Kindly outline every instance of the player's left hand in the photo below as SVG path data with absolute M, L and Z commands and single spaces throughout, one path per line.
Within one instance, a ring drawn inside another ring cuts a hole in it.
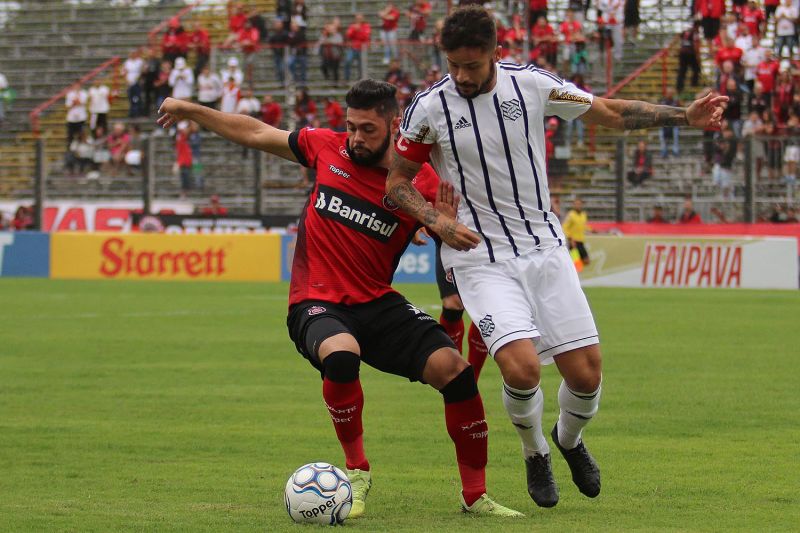
M 690 126 L 701 128 L 714 127 L 719 127 L 722 118 L 723 112 L 729 99 L 727 96 L 719 96 L 712 91 L 703 97 L 693 102 L 686 110 L 686 117 Z
M 440 181 L 436 196 L 436 203 L 434 206 L 439 212 L 455 220 L 457 219 L 457 211 L 460 200 L 460 196 L 456 193 L 452 184 L 444 181 Z

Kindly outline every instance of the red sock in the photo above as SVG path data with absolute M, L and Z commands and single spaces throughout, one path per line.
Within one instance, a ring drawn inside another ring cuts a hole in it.
M 443 313 L 440 317 L 439 322 L 444 328 L 449 337 L 451 338 L 460 354 L 462 351 L 462 344 L 464 333 L 464 325 L 463 318 L 459 317 L 457 320 L 453 321 L 446 320 Z
M 486 493 L 485 470 L 487 461 L 488 428 L 481 398 L 478 394 L 471 398 L 459 402 L 445 403 L 445 419 L 448 432 L 455 445 L 457 459 L 462 485 L 462 494 L 467 505 L 471 505 L 480 498 L 482 494 Z
M 488 349 L 476 325 L 472 322 L 468 334 L 468 362 L 472 365 L 476 382 L 478 381 L 480 373 L 488 354 Z
M 335 382 L 325 378 L 323 382 L 323 397 L 332 420 L 337 435 L 345 454 L 347 468 L 368 471 L 370 468 L 364 452 L 363 440 L 362 414 L 364 399 L 359 379 L 348 383 Z

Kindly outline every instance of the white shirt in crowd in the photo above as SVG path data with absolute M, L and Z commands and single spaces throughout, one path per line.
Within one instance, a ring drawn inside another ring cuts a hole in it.
M 481 243 L 468 253 L 455 251 L 448 246 L 442 246 L 442 258 L 445 268 L 472 266 L 506 260 L 534 250 L 563 245 L 565 241 L 559 221 L 551 211 L 545 156 L 544 117 L 555 115 L 568 120 L 578 118 L 591 107 L 593 96 L 550 73 L 536 68 L 501 62 L 497 64 L 497 83 L 491 91 L 471 99 L 461 97 L 450 77 L 446 76 L 427 90 L 417 94 L 405 112 L 400 130 L 402 135 L 397 147 L 400 152 L 410 149 L 404 143 L 433 144 L 429 160 L 441 178 L 454 185 L 462 199 L 458 209 L 458 220 L 481 237 Z
M 766 56 L 764 47 L 758 45 L 745 51 L 742 57 L 742 63 L 744 67 L 744 79 L 747 81 L 754 80 L 756 76 L 755 75 L 758 64 L 765 60 Z
M 0 90 L 3 90 L 8 88 L 8 84 L 6 76 L 1 73 L 0 74 Z
M 188 99 L 192 97 L 193 92 L 194 76 L 192 70 L 187 67 L 182 68 L 175 68 L 171 71 L 169 79 L 169 84 L 173 89 L 172 96 L 177 99 Z
M 145 64 L 142 58 L 128 58 L 125 62 L 123 66 L 125 73 L 125 75 L 128 86 L 131 86 L 137 83 L 143 71 Z
M 219 77 L 215 73 L 211 73 L 208 75 L 200 74 L 198 77 L 198 102 L 209 103 L 214 102 L 220 98 L 222 93 L 222 82 Z
M 86 122 L 88 115 L 86 106 L 88 98 L 87 92 L 82 89 L 80 90 L 71 90 L 66 97 L 65 102 L 67 109 L 67 122 L 73 123 Z
M 739 47 L 744 53 L 753 48 L 754 42 L 752 35 L 744 35 L 737 37 L 734 44 L 738 49 Z
M 223 88 L 221 100 L 220 111 L 228 113 L 236 113 L 237 104 L 240 98 L 240 90 L 238 86 L 231 87 L 228 83 Z
M 258 99 L 254 97 L 248 98 L 241 98 L 236 105 L 236 113 L 249 115 L 251 116 L 259 113 L 260 109 L 260 103 Z
M 776 24 L 776 36 L 790 36 L 795 34 L 795 25 L 794 21 L 798 18 L 798 10 L 795 6 L 788 7 L 782 4 L 775 10 Z
M 99 86 L 93 86 L 89 88 L 88 92 L 89 112 L 95 114 L 104 114 L 109 112 L 110 108 L 110 91 L 107 85 L 101 85 Z
M 221 79 L 223 84 L 227 84 L 226 83 L 232 76 L 237 86 L 241 86 L 244 80 L 244 76 L 242 70 L 237 68 L 231 69 L 229 68 L 221 71 Z

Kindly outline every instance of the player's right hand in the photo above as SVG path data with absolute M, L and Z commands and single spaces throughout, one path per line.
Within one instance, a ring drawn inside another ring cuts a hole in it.
M 446 218 L 445 222 L 441 223 L 437 231 L 443 242 L 452 248 L 458 251 L 467 251 L 476 248 L 480 242 L 480 237 L 464 225 L 457 222 L 455 220 L 444 217 L 439 218 Z
M 163 102 L 158 111 L 161 116 L 157 119 L 157 123 L 161 126 L 166 129 L 171 127 L 179 121 L 183 119 L 182 110 L 183 102 L 168 96 Z

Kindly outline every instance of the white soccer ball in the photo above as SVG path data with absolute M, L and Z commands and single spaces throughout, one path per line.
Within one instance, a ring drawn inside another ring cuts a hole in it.
M 288 480 L 285 489 L 285 503 L 288 514 L 295 522 L 334 525 L 342 524 L 349 514 L 352 504 L 352 489 L 346 474 L 338 468 L 330 464 L 322 462 L 305 464 L 294 472 Z

